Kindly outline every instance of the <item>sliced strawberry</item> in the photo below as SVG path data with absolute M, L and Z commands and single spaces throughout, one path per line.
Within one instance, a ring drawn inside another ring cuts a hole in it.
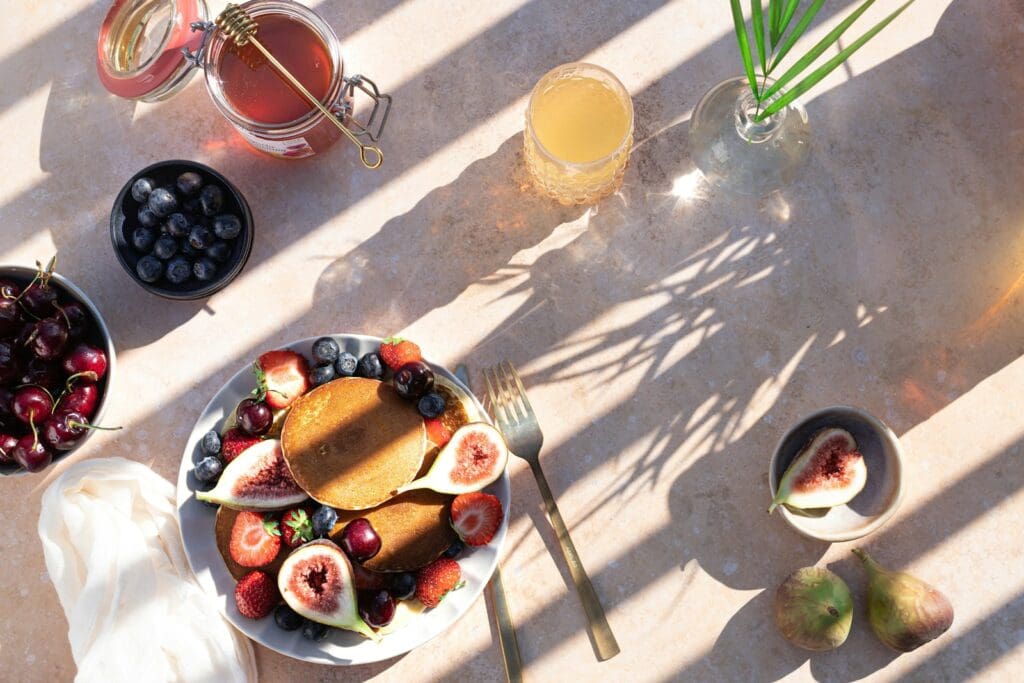
M 234 428 L 227 431 L 222 438 L 222 454 L 225 462 L 229 463 L 239 456 L 243 452 L 250 447 L 260 442 L 260 438 L 250 436 L 244 433 L 240 429 Z
M 381 359 L 387 366 L 393 370 L 397 370 L 404 365 L 408 363 L 422 360 L 421 350 L 415 343 L 398 337 L 390 337 L 383 340 L 381 344 L 379 354 Z
M 288 407 L 300 396 L 309 390 L 309 362 L 301 355 L 291 350 L 276 350 L 261 354 L 255 366 L 259 385 L 258 392 L 265 393 L 266 403 L 273 409 L 278 410 Z
M 440 447 L 442 447 L 450 441 L 453 435 L 453 431 L 439 418 L 428 418 L 424 420 L 426 429 L 427 437 L 431 442 Z
M 313 540 L 312 520 L 304 508 L 293 508 L 282 515 L 280 529 L 282 540 L 287 546 L 294 548 Z
M 480 546 L 485 545 L 491 541 L 501 524 L 503 517 L 503 510 L 499 499 L 493 495 L 480 492 L 475 492 L 456 496 L 451 505 L 451 524 L 460 537 L 469 546 Z
M 245 567 L 263 567 L 273 562 L 281 548 L 281 539 L 278 524 L 271 516 L 253 512 L 240 512 L 234 521 L 229 546 L 230 557 L 238 564 Z

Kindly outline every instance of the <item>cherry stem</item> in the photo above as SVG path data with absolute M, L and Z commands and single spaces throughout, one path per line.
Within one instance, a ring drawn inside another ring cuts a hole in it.
M 68 426 L 74 428 L 80 428 L 107 431 L 115 431 L 120 430 L 124 427 L 119 426 L 115 427 L 106 427 L 84 423 L 73 420 L 68 420 Z
M 29 422 L 33 435 L 33 439 L 34 439 L 32 448 L 33 450 L 37 447 L 39 443 L 38 432 L 34 421 L 35 411 L 32 411 L 29 416 Z

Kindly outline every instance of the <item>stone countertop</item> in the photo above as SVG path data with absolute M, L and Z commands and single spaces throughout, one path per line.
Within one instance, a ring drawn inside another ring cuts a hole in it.
M 1024 666 L 1024 554 L 1019 529 L 1024 510 L 1024 102 L 1024 11 L 1016 0 L 920 1 L 807 98 L 814 150 L 797 183 L 760 202 L 726 196 L 705 187 L 687 155 L 688 119 L 702 92 L 741 69 L 726 3 L 700 0 L 613 2 L 383 0 L 377 3 L 314 3 L 343 39 L 348 69 L 368 74 L 396 97 L 381 172 L 363 171 L 344 142 L 316 160 L 283 163 L 251 152 L 216 111 L 199 78 L 171 101 L 152 106 L 117 99 L 103 91 L 94 72 L 95 37 L 106 3 L 74 0 L 13 6 L 0 24 L 0 226 L 0 261 L 25 265 L 59 252 L 61 271 L 84 288 L 103 310 L 118 346 L 120 373 L 106 419 L 126 429 L 94 436 L 71 460 L 122 454 L 174 479 L 191 425 L 215 389 L 260 352 L 297 338 L 335 331 L 412 336 L 438 361 L 480 368 L 507 357 L 519 366 L 546 433 L 545 470 L 623 650 L 616 659 L 597 664 L 529 469 L 515 461 L 510 531 L 502 566 L 529 680 L 963 680 L 1007 680 Z M 881 563 L 908 569 L 946 591 L 957 611 L 951 631 L 910 655 L 896 656 L 874 639 L 860 610 L 847 644 L 826 655 L 797 651 L 778 635 L 769 612 L 774 588 L 796 567 L 826 563 L 845 578 L 862 607 L 866 584 L 846 545 L 812 542 L 766 514 L 768 456 L 781 433 L 804 413 L 837 402 L 859 404 L 891 424 L 909 451 L 907 496 L 895 519 L 864 541 Z M 168 158 L 195 158 L 225 173 L 252 202 L 259 232 L 249 266 L 231 286 L 203 303 L 167 303 L 136 287 L 114 259 L 105 228 L 110 205 L 123 181 L 147 163 Z M 566 209 L 536 197 L 526 185 L 521 162 L 522 115 L 529 89 L 547 69 L 580 58 L 615 71 L 634 96 L 638 141 L 621 193 L 589 209 Z M 42 491 L 68 461 L 43 475 L 0 480 L 0 680 L 63 681 L 74 675 L 64 618 L 45 569 L 35 528 Z M 396 661 L 350 669 L 304 665 L 257 647 L 261 680 L 505 680 L 488 603 L 481 599 L 451 631 Z M 852 2 L 832 2 L 808 40 L 822 36 Z M 882 0 L 854 35 L 898 4 Z

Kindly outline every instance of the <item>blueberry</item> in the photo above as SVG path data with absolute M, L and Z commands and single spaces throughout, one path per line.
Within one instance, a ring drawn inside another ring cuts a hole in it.
M 215 185 L 207 185 L 202 188 L 199 197 L 201 210 L 204 215 L 209 216 L 213 216 L 221 210 L 223 203 L 223 193 L 220 187 Z
M 353 354 L 346 352 L 341 352 L 334 364 L 335 366 L 336 375 L 340 377 L 350 377 L 355 375 L 357 370 L 358 360 Z
M 192 197 L 182 201 L 182 207 L 186 213 L 193 214 L 201 214 L 202 211 L 201 204 L 199 197 Z
M 444 557 L 453 559 L 462 553 L 465 548 L 464 544 L 461 541 L 457 540 L 452 543 L 452 545 L 443 553 Z
M 159 217 L 166 217 L 177 210 L 178 206 L 178 202 L 173 192 L 166 188 L 157 188 L 150 193 L 147 204 L 151 211 Z
M 372 352 L 366 354 L 359 359 L 356 370 L 356 376 L 373 379 L 381 379 L 383 376 L 383 368 L 378 353 Z
M 132 245 L 139 253 L 147 254 L 151 251 L 158 235 L 154 229 L 140 226 L 133 231 L 132 236 Z
M 179 192 L 186 197 L 190 197 L 198 193 L 202 185 L 202 178 L 198 173 L 189 171 L 179 175 L 176 181 L 176 186 Z
M 227 262 L 230 256 L 231 250 L 230 246 L 225 241 L 215 241 L 210 247 L 206 249 L 206 254 L 209 258 L 218 263 L 223 263 Z
M 171 259 L 167 264 L 166 277 L 171 284 L 178 285 L 185 284 L 190 278 L 192 274 L 192 263 L 186 258 L 180 255 Z
M 158 226 L 160 222 L 159 218 L 147 205 L 143 205 L 138 211 L 137 216 L 138 221 L 143 227 L 154 228 Z
M 212 232 L 206 227 L 202 225 L 194 225 L 189 234 L 189 241 L 192 246 L 198 250 L 205 250 L 213 244 L 215 238 Z
M 216 275 L 217 267 L 213 261 L 204 257 L 197 260 L 193 266 L 193 272 L 197 279 L 204 281 L 210 281 L 214 279 Z
M 419 413 L 426 418 L 435 418 L 441 415 L 444 411 L 446 407 L 446 403 L 445 399 L 441 394 L 434 392 L 430 392 L 419 399 L 417 406 Z
M 228 240 L 236 238 L 240 233 L 242 229 L 242 225 L 240 219 L 236 216 L 232 214 L 217 215 L 213 222 L 213 229 L 217 236 L 222 239 Z
M 178 239 L 178 249 L 181 254 L 193 260 L 199 257 L 203 253 L 192 246 L 188 238 L 186 237 Z
M 416 579 L 415 574 L 408 572 L 402 572 L 393 577 L 391 587 L 391 592 L 394 598 L 400 600 L 408 600 L 414 595 L 416 587 Z
M 336 374 L 333 364 L 328 362 L 316 366 L 310 370 L 309 378 L 310 382 L 313 386 L 319 386 L 331 381 L 336 378 Z
M 217 456 L 208 456 L 204 458 L 195 466 L 194 471 L 195 478 L 199 481 L 205 483 L 213 481 L 220 475 L 223 469 L 223 463 Z
M 282 603 L 275 610 L 274 614 L 275 622 L 280 629 L 287 631 L 294 631 L 300 628 L 305 620 L 286 604 Z
M 159 258 L 165 260 L 169 259 L 177 253 L 178 249 L 177 241 L 169 235 L 161 235 L 155 242 L 153 248 L 153 254 Z
M 148 255 L 140 258 L 136 265 L 136 271 L 140 279 L 148 283 L 153 283 L 160 279 L 163 273 L 164 267 L 162 262 L 154 256 Z
M 314 357 L 318 362 L 327 363 L 332 363 L 337 360 L 340 353 L 340 348 L 337 342 L 331 337 L 321 337 L 314 342 L 312 349 L 312 353 Z
M 314 513 L 312 517 L 312 524 L 314 535 L 321 538 L 327 536 L 335 526 L 338 517 L 335 509 L 329 506 L 321 505 Z
M 184 214 L 177 212 L 170 215 L 164 225 L 164 232 L 176 238 L 187 236 L 189 233 L 190 223 Z
M 215 430 L 211 430 L 205 434 L 201 440 L 200 445 L 201 449 L 208 455 L 218 455 L 221 451 L 222 443 L 219 433 Z
M 141 204 L 147 201 L 151 192 L 155 189 L 155 182 L 151 179 L 147 177 L 143 177 L 135 180 L 131 187 L 131 195 L 133 199 Z
M 321 641 L 325 639 L 330 631 L 330 627 L 307 619 L 302 626 L 302 636 L 308 640 L 315 642 Z

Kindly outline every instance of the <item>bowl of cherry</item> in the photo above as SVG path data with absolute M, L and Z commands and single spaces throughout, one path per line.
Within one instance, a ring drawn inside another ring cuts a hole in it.
M 128 274 L 145 289 L 164 298 L 179 300 L 192 300 L 206 298 L 223 288 L 240 273 L 249 257 L 253 242 L 253 217 L 248 203 L 236 187 L 217 171 L 193 161 L 171 160 L 153 164 L 139 171 L 123 186 L 114 203 L 110 219 L 110 235 L 117 258 Z
M 19 266 L 0 266 L 0 476 L 11 476 L 40 471 L 82 445 L 102 420 L 115 362 L 115 352 L 108 328 L 96 307 L 75 284 L 53 271 L 52 260 L 49 267 L 36 269 Z

